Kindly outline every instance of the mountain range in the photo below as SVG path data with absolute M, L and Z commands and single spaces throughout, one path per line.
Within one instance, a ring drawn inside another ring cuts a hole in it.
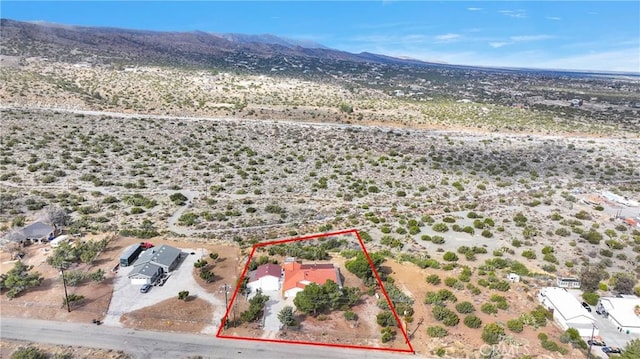
M 198 31 L 188 32 L 167 32 L 121 29 L 117 28 L 73 26 L 41 22 L 25 22 L 6 19 L 0 19 L 0 26 L 2 46 L 1 55 L 30 57 L 31 56 L 53 57 L 57 60 L 74 62 L 85 60 L 89 57 L 107 59 L 111 62 L 115 61 L 132 62 L 152 62 L 176 65 L 178 63 L 186 65 L 214 65 L 226 62 L 235 57 L 232 61 L 244 61 L 243 57 L 269 59 L 276 57 L 286 57 L 322 60 L 376 63 L 385 64 L 429 64 L 418 60 L 397 58 L 365 52 L 358 54 L 354 54 L 329 48 L 314 42 L 289 39 L 268 34 L 258 35 L 211 33 Z

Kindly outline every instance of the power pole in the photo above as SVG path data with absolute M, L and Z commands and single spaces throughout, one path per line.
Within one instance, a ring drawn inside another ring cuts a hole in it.
M 224 289 L 225 299 L 225 310 L 229 309 L 228 308 L 228 293 L 229 285 L 227 284 L 225 284 L 221 287 Z M 225 325 L 225 329 L 228 328 L 228 316 L 227 319 L 224 324 Z M 235 321 L 235 314 L 234 316 L 234 323 Z
M 596 327 L 595 323 L 592 323 L 592 328 L 591 339 L 589 342 L 589 346 L 587 355 L 587 359 L 590 359 L 591 357 L 591 351 L 593 343 L 594 334 Z
M 65 296 L 65 301 L 67 306 L 68 312 L 71 312 L 67 289 L 66 283 L 66 279 L 64 275 L 64 266 L 61 266 L 60 268 L 63 281 L 63 284 Z

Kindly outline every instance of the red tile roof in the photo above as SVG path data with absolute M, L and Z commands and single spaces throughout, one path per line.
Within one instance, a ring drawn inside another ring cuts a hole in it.
M 305 281 L 312 282 L 321 285 L 325 284 L 328 279 L 340 284 L 340 281 L 337 277 L 337 272 L 333 264 L 303 264 L 293 261 L 284 264 L 284 277 L 283 292 L 293 288 L 304 288 L 306 285 Z

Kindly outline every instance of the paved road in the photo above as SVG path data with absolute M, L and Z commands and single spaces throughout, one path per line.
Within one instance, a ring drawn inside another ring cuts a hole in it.
M 331 358 L 340 359 L 396 359 L 416 357 L 410 354 L 403 354 L 365 350 L 332 348 L 317 346 L 245 341 L 244 340 L 219 339 L 212 336 L 190 334 L 146 331 L 95 325 L 90 323 L 86 324 L 3 317 L 0 320 L 0 332 L 3 339 L 38 342 L 59 345 L 71 345 L 124 351 L 137 358 L 185 358 L 189 356 L 201 355 L 206 358 L 223 359 L 255 358 L 268 359 L 288 359 L 292 358 L 319 359 Z

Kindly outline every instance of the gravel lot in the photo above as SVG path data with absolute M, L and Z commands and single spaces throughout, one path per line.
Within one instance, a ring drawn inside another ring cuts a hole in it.
M 124 326 L 120 322 L 120 317 L 125 313 L 147 307 L 176 296 L 179 291 L 184 290 L 188 290 L 192 296 L 196 296 L 209 302 L 216 308 L 212 321 L 212 325 L 207 327 L 204 331 L 206 333 L 215 333 L 217 326 L 215 323 L 220 323 L 225 311 L 224 303 L 213 295 L 207 292 L 197 284 L 192 273 L 194 263 L 199 256 L 197 255 L 187 255 L 175 270 L 171 272 L 169 277 L 163 286 L 153 286 L 148 293 L 141 293 L 139 285 L 132 285 L 127 275 L 133 270 L 133 266 L 121 267 L 118 271 L 114 284 L 113 296 L 109 308 L 108 312 L 104 320 L 104 324 L 112 326 Z M 196 250 L 192 249 L 181 249 L 186 253 L 202 253 L 201 249 Z

